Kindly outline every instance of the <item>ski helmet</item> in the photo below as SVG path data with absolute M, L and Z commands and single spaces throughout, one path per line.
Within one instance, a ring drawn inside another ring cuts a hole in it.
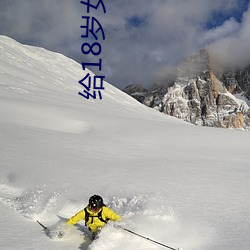
M 90 197 L 89 201 L 89 205 L 91 209 L 96 210 L 97 210 L 103 207 L 104 204 L 103 201 L 102 197 L 98 195 L 94 195 Z

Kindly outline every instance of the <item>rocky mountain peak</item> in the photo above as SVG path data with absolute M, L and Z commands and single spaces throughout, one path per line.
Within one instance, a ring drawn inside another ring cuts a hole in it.
M 243 129 L 250 128 L 250 109 L 245 101 L 237 98 L 232 94 L 237 93 L 248 93 L 249 85 L 250 75 L 248 70 L 241 70 L 240 72 L 214 73 L 210 58 L 209 51 L 204 48 L 193 55 L 189 57 L 178 67 L 176 79 L 171 86 L 167 86 L 155 87 L 147 91 L 140 92 L 139 98 L 134 93 L 129 93 L 139 101 L 150 107 L 154 108 L 168 115 L 174 116 L 197 125 L 216 127 Z
M 193 77 L 197 75 L 201 75 L 206 73 L 209 69 L 210 71 L 210 65 L 209 54 L 207 50 L 206 49 L 202 49 L 190 57 L 189 57 L 178 67 L 177 72 L 177 77 Z

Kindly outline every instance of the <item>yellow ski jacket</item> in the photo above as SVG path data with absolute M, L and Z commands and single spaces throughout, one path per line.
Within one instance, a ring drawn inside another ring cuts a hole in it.
M 103 222 L 109 220 L 121 222 L 121 217 L 112 210 L 109 208 L 105 206 L 103 206 L 99 211 L 95 212 L 91 211 L 88 207 L 85 208 L 89 214 L 89 216 L 88 221 L 85 221 L 86 224 L 92 233 L 95 233 L 107 223 Z M 85 210 L 83 209 L 73 216 L 67 221 L 67 224 L 69 224 L 73 225 L 82 220 L 85 220 Z M 99 215 L 101 210 L 101 218 L 104 220 L 104 221 L 100 220 L 98 217 L 98 213 Z

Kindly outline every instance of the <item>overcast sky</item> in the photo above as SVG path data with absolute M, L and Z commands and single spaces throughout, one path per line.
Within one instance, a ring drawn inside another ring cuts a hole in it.
M 80 62 L 97 62 L 102 58 L 102 70 L 98 71 L 97 67 L 92 68 L 96 74 L 104 75 L 106 80 L 119 88 L 123 88 L 127 85 L 133 83 L 141 83 L 148 87 L 154 83 L 167 77 L 168 72 L 182 60 L 196 51 L 205 47 L 211 47 L 218 58 L 225 63 L 250 63 L 250 15 L 249 0 L 103 0 L 106 10 L 105 14 L 100 4 L 98 10 L 92 9 L 87 14 L 87 7 L 78 0 L 0 0 L 0 34 L 9 36 L 23 43 L 39 46 L 62 53 Z M 105 40 L 101 39 L 100 30 L 96 41 L 90 33 L 88 38 L 80 38 L 84 31 L 79 27 L 86 23 L 82 16 L 94 16 L 104 28 Z M 90 55 L 86 58 L 81 51 L 81 45 L 85 42 L 99 42 L 102 49 L 100 56 Z M 94 6 L 100 0 L 89 0 Z

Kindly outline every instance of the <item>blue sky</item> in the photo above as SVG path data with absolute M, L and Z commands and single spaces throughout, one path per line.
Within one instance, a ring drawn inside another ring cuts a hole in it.
M 215 28 L 218 26 L 222 26 L 225 21 L 233 17 L 236 21 L 240 23 L 242 22 L 243 14 L 247 11 L 249 3 L 249 0 L 239 0 L 237 4 L 236 8 L 234 8 L 229 12 L 224 13 L 223 10 L 218 10 L 214 11 L 211 15 L 211 17 L 208 21 L 206 25 L 206 28 L 209 29 Z
M 106 38 L 103 42 L 99 39 L 102 49 L 100 57 L 103 61 L 101 74 L 105 76 L 107 81 L 120 88 L 132 83 L 142 83 L 147 87 L 151 86 L 156 82 L 167 81 L 171 72 L 183 59 L 202 48 L 210 48 L 217 60 L 224 64 L 244 64 L 249 63 L 250 39 L 250 19 L 249 0 L 137 0 L 103 0 L 107 13 L 104 14 L 101 8 L 92 12 L 93 16 L 98 19 L 104 29 Z M 96 62 L 99 57 L 82 55 L 81 50 L 82 43 L 93 40 L 84 40 L 81 36 L 82 31 L 80 27 L 83 23 L 81 16 L 89 15 L 86 11 L 86 7 L 77 0 L 45 0 L 41 1 L 27 0 L 0 0 L 0 33 L 11 37 L 20 42 L 38 46 L 62 53 L 80 62 Z M 99 0 L 92 0 L 91 4 L 96 4 Z

